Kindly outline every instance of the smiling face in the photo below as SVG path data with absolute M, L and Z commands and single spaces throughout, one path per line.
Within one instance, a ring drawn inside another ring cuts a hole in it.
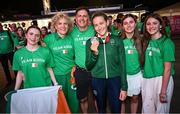
M 103 38 L 105 38 L 108 32 L 108 28 L 109 22 L 105 20 L 103 16 L 98 16 L 94 18 L 93 19 L 93 23 L 95 31 Z
M 160 33 L 160 26 L 161 28 L 160 22 L 156 19 L 152 17 L 150 17 L 146 22 L 146 26 L 145 24 L 147 32 L 152 36 L 156 36 L 155 35 Z
M 83 9 L 81 10 L 80 10 L 76 13 L 75 20 L 78 27 L 84 29 L 85 27 L 86 29 L 89 24 L 89 16 L 87 11 Z
M 134 32 L 136 25 L 136 24 L 135 20 L 131 17 L 128 17 L 123 20 L 123 25 L 124 31 L 128 34 L 130 34 Z
M 39 44 L 38 43 L 40 38 L 40 31 L 36 28 L 31 28 L 27 31 L 26 36 L 27 42 L 27 46 L 28 45 L 34 46 Z
M 23 37 L 24 32 L 22 28 L 20 26 L 19 28 L 18 26 L 17 31 L 18 36 Z
M 55 28 L 57 31 L 61 36 L 65 36 L 67 33 L 69 28 L 68 24 L 67 19 L 63 18 L 61 18 L 56 22 L 55 27 Z

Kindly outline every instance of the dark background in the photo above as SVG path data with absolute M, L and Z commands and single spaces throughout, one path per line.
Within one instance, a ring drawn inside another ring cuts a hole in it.
M 105 6 L 110 5 L 123 4 L 124 9 L 131 8 L 135 8 L 136 5 L 141 4 L 142 4 L 141 7 L 148 7 L 150 11 L 152 11 L 163 8 L 164 7 L 170 5 L 179 1 L 180 0 L 51 0 L 51 9 L 52 11 L 66 9 L 73 9 L 77 7 L 82 5 L 85 6 Z M 0 14 L 6 15 L 21 14 L 40 15 L 43 10 L 43 7 L 42 0 L 2 0 L 0 4 Z

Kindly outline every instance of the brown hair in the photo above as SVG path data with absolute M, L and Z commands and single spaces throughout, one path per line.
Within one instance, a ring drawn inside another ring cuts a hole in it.
M 90 17 L 90 12 L 88 8 L 84 6 L 81 6 L 77 8 L 75 14 L 75 15 L 81 10 L 85 10 L 88 14 Z
M 149 41 L 151 38 L 151 36 L 148 32 L 146 28 L 146 24 L 148 19 L 150 18 L 154 18 L 158 20 L 159 21 L 161 26 L 162 26 L 160 29 L 160 33 L 167 36 L 167 34 L 165 30 L 165 24 L 162 18 L 159 14 L 155 13 L 153 13 L 149 15 L 145 18 L 143 29 L 144 28 L 143 32 L 144 30 L 143 37 L 144 35 L 143 40 L 144 44 L 143 45 L 143 50 L 145 51 L 148 45 Z
M 134 31 L 134 33 L 132 37 L 133 41 L 134 39 L 134 44 L 140 56 L 141 56 L 143 52 L 142 51 L 142 39 L 137 28 L 137 26 Z M 137 22 L 136 17 L 134 15 L 130 14 L 127 14 L 123 16 L 122 21 L 122 25 L 123 23 L 123 22 L 126 18 L 130 17 L 134 19 L 135 23 Z M 123 39 L 127 38 L 124 30 L 123 30 L 120 36 L 122 39 Z
M 26 35 L 30 29 L 33 28 L 37 29 L 40 33 L 41 35 L 41 31 L 39 27 L 35 25 L 32 25 L 28 27 L 26 31 Z

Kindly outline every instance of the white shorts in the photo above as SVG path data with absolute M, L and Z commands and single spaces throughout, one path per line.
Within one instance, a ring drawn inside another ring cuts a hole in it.
M 161 92 L 162 80 L 162 76 L 158 76 L 160 77 L 151 78 L 147 79 L 149 78 L 143 78 L 142 91 L 142 113 L 155 113 L 153 114 L 158 113 L 156 114 L 161 113 L 169 113 L 170 105 L 173 92 L 174 84 L 172 76 L 170 77 L 167 89 L 167 101 L 168 99 L 167 103 L 161 103 L 159 98 L 160 90 Z
M 140 70 L 140 72 L 134 75 L 127 75 L 127 80 L 128 86 L 127 95 L 131 97 L 134 95 L 139 95 L 141 91 L 142 83 L 142 73 Z

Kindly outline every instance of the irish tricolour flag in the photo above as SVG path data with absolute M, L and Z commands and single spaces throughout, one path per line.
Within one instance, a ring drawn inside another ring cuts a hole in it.
M 6 110 L 7 113 L 20 114 L 20 113 L 23 114 L 31 113 L 36 114 L 47 114 L 66 113 L 70 113 L 69 107 L 68 106 L 63 92 L 60 86 L 53 86 L 49 87 L 42 87 L 26 89 L 23 89 L 16 91 L 11 92 L 7 97 L 8 98 Z

